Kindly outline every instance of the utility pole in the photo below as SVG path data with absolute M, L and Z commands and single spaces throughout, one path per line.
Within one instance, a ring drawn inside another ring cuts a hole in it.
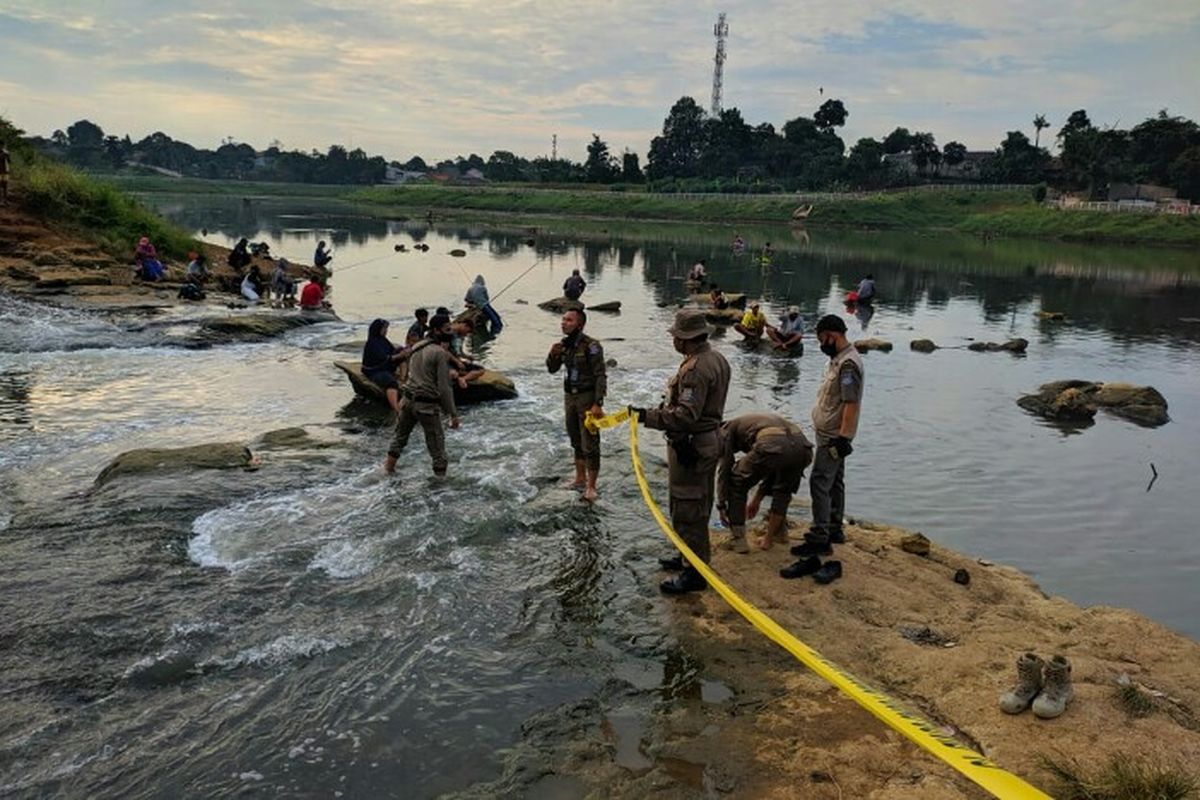
M 551 160 L 556 162 L 557 158 L 557 135 L 553 133 L 552 138 L 552 153 Z
M 714 61 L 714 68 L 712 86 L 711 113 L 714 118 L 720 117 L 722 107 L 723 67 L 726 57 L 725 41 L 729 31 L 726 21 L 726 14 L 721 12 L 713 29 L 716 40 L 716 49 Z

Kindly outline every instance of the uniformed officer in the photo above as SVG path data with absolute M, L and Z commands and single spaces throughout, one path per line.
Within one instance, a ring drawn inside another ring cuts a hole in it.
M 393 473 L 400 454 L 405 448 L 414 427 L 418 424 L 423 428 L 427 449 L 431 457 L 434 475 L 445 476 L 448 464 L 441 421 L 441 411 L 449 417 L 449 427 L 455 429 L 460 427 L 450 377 L 449 346 L 453 336 L 448 315 L 436 315 L 431 319 L 429 336 L 412 347 L 409 353 L 408 378 L 402 390 L 402 397 L 394 436 L 389 448 L 384 467 L 388 475 Z
M 587 430 L 584 425 L 585 415 L 603 416 L 602 406 L 606 392 L 606 367 L 603 349 L 600 343 L 583 332 L 587 318 L 583 309 L 571 309 L 564 313 L 561 320 L 561 329 L 565 337 L 553 345 L 546 359 L 546 364 L 550 373 L 555 374 L 565 367 L 563 382 L 564 396 L 565 426 L 574 452 L 575 479 L 568 484 L 571 488 L 584 491 L 583 499 L 592 503 L 597 497 L 596 483 L 600 466 L 600 433 Z
M 816 439 L 816 451 L 810 483 L 813 523 L 803 543 L 790 549 L 800 560 L 780 573 L 785 577 L 797 577 L 811 572 L 819 583 L 827 583 L 841 576 L 842 564 L 834 559 L 821 564 L 818 557 L 832 555 L 832 545 L 845 542 L 842 524 L 844 512 L 844 480 L 845 460 L 853 452 L 852 441 L 857 431 L 864 383 L 863 362 L 854 345 L 847 339 L 845 322 L 838 315 L 827 315 L 818 322 L 816 332 L 821 351 L 830 358 L 822 379 L 812 413 L 812 418 Z
M 762 549 L 769 549 L 772 543 L 787 543 L 786 513 L 792 497 L 798 489 L 804 471 L 812 461 L 813 447 L 799 426 L 776 414 L 760 413 L 743 415 L 727 421 L 721 426 L 721 459 L 718 466 L 717 491 L 717 509 L 732 535 L 726 547 L 742 554 L 750 552 L 745 535 L 745 519 L 756 516 L 764 496 L 771 495 L 767 533 L 757 544 Z M 747 504 L 749 490 L 758 486 L 754 499 Z M 735 461 L 735 453 L 747 453 Z
M 719 434 L 730 377 L 730 367 L 725 358 L 711 348 L 707 339 L 712 331 L 701 309 L 679 310 L 671 328 L 675 349 L 685 357 L 676 374 L 669 383 L 666 401 L 657 409 L 629 408 L 646 427 L 665 431 L 668 439 L 669 507 L 672 526 L 688 546 L 706 563 L 710 560 L 709 521 L 713 503 L 714 478 L 720 451 Z M 659 585 L 663 593 L 680 594 L 707 589 L 707 583 L 697 571 L 679 556 L 661 561 L 664 569 L 679 571 L 679 575 Z

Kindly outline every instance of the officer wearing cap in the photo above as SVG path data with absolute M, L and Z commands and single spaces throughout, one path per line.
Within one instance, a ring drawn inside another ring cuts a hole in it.
M 669 507 L 672 526 L 692 551 L 707 564 L 710 559 L 709 523 L 714 497 L 714 477 L 720 453 L 719 434 L 731 373 L 727 360 L 711 348 L 708 339 L 714 329 L 708 325 L 703 309 L 683 309 L 678 312 L 671 328 L 675 349 L 685 357 L 676 374 L 670 381 L 665 402 L 657 409 L 628 408 L 645 427 L 665 431 L 668 439 Z M 660 589 L 666 594 L 681 594 L 707 589 L 707 581 L 680 556 L 660 561 L 664 569 L 680 572 L 677 576 L 660 584 Z
M 821 564 L 818 557 L 832 555 L 832 544 L 845 542 L 842 524 L 844 509 L 844 480 L 845 460 L 854 451 L 851 443 L 857 431 L 864 381 L 864 370 L 861 356 L 846 336 L 847 328 L 842 318 L 836 315 L 827 315 L 817 323 L 816 332 L 821 351 L 831 359 L 825 369 L 812 413 L 813 425 L 817 441 L 810 483 L 813 523 L 803 543 L 792 548 L 791 552 L 800 560 L 781 571 L 782 577 L 793 578 L 812 573 L 820 583 L 827 583 L 841 576 L 841 562 L 831 560 Z

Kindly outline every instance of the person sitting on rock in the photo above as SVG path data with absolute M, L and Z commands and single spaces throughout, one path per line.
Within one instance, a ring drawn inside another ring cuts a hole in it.
M 243 297 L 250 303 L 256 303 L 261 300 L 264 292 L 264 282 L 263 277 L 257 265 L 252 265 L 243 279 L 241 283 L 240 290 Z
M 771 340 L 775 349 L 797 355 L 803 355 L 803 344 L 802 339 L 804 324 L 799 307 L 793 305 L 780 317 L 780 327 L 766 326 L 767 335 Z
M 728 308 L 729 304 L 722 290 L 715 284 L 713 284 L 709 295 L 710 301 L 714 309 L 721 310 Z
M 311 279 L 301 292 L 300 301 L 300 306 L 302 310 L 321 310 L 330 308 L 330 304 L 325 299 L 325 292 L 322 278 L 317 277 Z
M 563 285 L 563 289 L 564 297 L 572 301 L 578 301 L 587 285 L 585 281 L 582 277 L 579 269 L 574 269 L 571 275 L 566 280 Z
M 760 309 L 760 303 L 756 301 L 750 304 L 749 308 L 743 315 L 740 321 L 734 325 L 734 329 L 748 340 L 758 341 L 762 336 L 767 326 L 767 319 Z
M 699 282 L 704 281 L 707 276 L 706 263 L 705 259 L 700 259 L 692 267 L 687 280 L 694 282 Z
M 186 281 L 201 286 L 208 281 L 210 277 L 208 272 L 206 257 L 201 253 L 192 250 L 189 254 L 189 261 L 186 270 Z
M 486 317 L 489 323 L 490 334 L 494 336 L 500 333 L 503 326 L 502 320 L 491 304 L 485 281 L 482 275 L 477 275 L 474 281 L 467 291 L 464 300 L 467 305 L 479 309 Z
M 248 239 L 244 237 L 237 242 L 227 259 L 227 263 L 239 276 L 242 271 L 251 261 L 251 257 L 247 249 L 249 245 Z
M 319 268 L 324 269 L 328 269 L 328 264 L 332 261 L 333 257 L 332 253 L 326 250 L 326 241 L 320 240 L 314 253 L 314 265 Z
M 380 318 L 374 320 L 370 325 L 362 356 L 362 369 L 364 376 L 384 390 L 388 403 L 393 410 L 399 413 L 399 399 L 400 387 L 396 375 L 396 364 L 407 355 L 405 348 L 396 348 L 387 338 L 389 322 Z
M 256 257 L 271 258 L 270 248 L 269 243 L 264 242 L 249 243 L 249 250 L 252 255 Z
M 428 321 L 429 317 L 429 313 L 427 309 L 423 308 L 419 308 L 414 312 L 415 320 L 408 330 L 406 337 L 406 345 L 410 346 L 414 344 L 427 336 L 429 331 Z
M 165 275 L 165 270 L 158 258 L 155 247 L 147 236 L 141 236 L 136 249 L 134 258 L 137 265 L 135 273 L 140 280 L 155 282 L 163 279 Z
M 285 259 L 280 257 L 277 262 L 272 278 L 271 288 L 274 296 L 281 306 L 293 306 L 296 301 L 296 282 L 288 278 L 287 271 L 290 263 Z
M 485 372 L 483 367 L 473 362 L 465 353 L 463 345 L 464 340 L 472 335 L 475 329 L 474 323 L 469 317 L 451 322 L 451 329 L 453 338 L 449 344 L 451 371 L 451 378 L 456 381 L 461 388 L 466 389 L 469 382 Z M 431 321 L 431 330 L 433 325 Z

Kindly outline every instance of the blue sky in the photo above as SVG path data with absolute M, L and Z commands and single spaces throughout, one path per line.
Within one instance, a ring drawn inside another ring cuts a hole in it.
M 977 3 L 960 0 L 830 0 L 734 2 L 569 3 L 558 0 L 376 2 L 372 0 L 265 0 L 261 2 L 118 0 L 103 2 L 0 0 L 0 112 L 28 131 L 45 134 L 85 117 L 111 132 L 140 137 L 157 130 L 209 148 L 228 135 L 261 148 L 277 138 L 287 148 L 311 149 L 341 142 L 403 160 L 416 153 L 429 159 L 505 148 L 530 157 L 549 152 L 551 134 L 558 133 L 560 153 L 581 160 L 593 131 L 618 151 L 630 147 L 643 155 L 672 102 L 687 93 L 709 106 L 715 16 L 725 10 L 730 29 L 724 91 L 726 107 L 738 107 L 751 125 L 811 114 L 826 97 L 842 98 L 851 114 L 842 135 L 849 145 L 862 135 L 880 138 L 897 125 L 933 132 L 940 144 L 955 138 L 973 149 L 994 148 L 1008 129 L 1031 131 L 1032 116 L 1043 112 L 1056 130 L 1073 109 L 1086 108 L 1095 123 L 1131 125 L 1162 108 L 1200 120 L 1200 0 Z

